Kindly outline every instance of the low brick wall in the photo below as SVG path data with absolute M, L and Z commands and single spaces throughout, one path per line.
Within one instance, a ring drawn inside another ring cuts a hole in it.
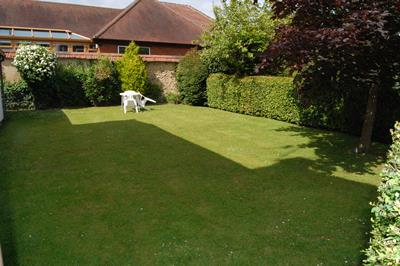
M 181 57 L 173 56 L 141 56 L 145 62 L 147 69 L 150 82 L 154 83 L 160 86 L 165 93 L 170 92 L 177 92 L 176 73 L 176 67 Z M 77 63 L 81 63 L 90 64 L 90 62 L 97 59 L 101 56 L 105 56 L 106 55 L 90 54 L 66 54 L 57 56 L 61 62 L 66 64 Z M 12 64 L 14 54 L 10 53 L 6 54 L 7 58 L 3 63 L 3 68 L 5 80 L 10 81 L 16 81 L 21 79 L 21 78 L 16 69 Z M 118 60 L 122 55 L 111 54 L 107 56 L 114 60 Z
M 176 69 L 178 63 L 170 62 L 146 62 L 146 66 L 150 82 L 154 83 L 158 85 L 162 88 L 164 93 L 173 92 L 177 92 Z
M 12 64 L 12 60 L 11 59 L 7 59 L 2 63 L 3 67 L 3 74 L 6 81 L 10 81 L 11 82 L 20 80 L 21 78 L 17 70 Z

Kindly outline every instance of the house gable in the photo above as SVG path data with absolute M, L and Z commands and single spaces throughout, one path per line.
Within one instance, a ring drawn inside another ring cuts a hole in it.
M 132 40 L 146 42 L 185 44 L 191 44 L 200 37 L 206 25 L 206 20 L 211 21 L 207 16 L 203 15 L 203 18 L 199 18 L 200 14 L 195 14 L 196 12 L 185 7 L 187 15 L 183 9 L 176 11 L 169 6 L 156 0 L 138 0 L 134 2 L 95 35 L 95 39 L 122 40 Z M 197 18 L 192 21 L 191 18 Z

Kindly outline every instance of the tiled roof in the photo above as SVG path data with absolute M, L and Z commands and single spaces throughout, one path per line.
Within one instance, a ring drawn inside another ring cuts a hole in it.
M 62 29 L 71 31 L 90 38 L 100 29 L 121 12 L 121 9 L 114 9 L 79 5 L 37 1 L 29 0 L 0 0 L 1 7 L 0 10 L 0 26 L 29 27 L 36 28 Z
M 116 40 L 132 40 L 150 42 L 185 44 L 191 44 L 200 37 L 206 26 L 206 20 L 210 24 L 210 19 L 206 16 L 195 10 L 186 6 L 176 7 L 179 5 L 166 4 L 162 3 L 157 0 L 136 0 L 119 15 L 115 18 L 101 30 L 96 34 L 96 38 Z
M 0 26 L 5 26 L 39 28 L 60 29 L 68 30 L 90 38 L 117 40 L 130 40 L 152 42 L 183 44 L 191 44 L 198 39 L 204 30 L 211 23 L 211 18 L 197 10 L 187 5 L 183 5 L 160 2 L 157 0 L 137 0 L 125 9 L 117 9 L 68 4 L 30 0 L 0 0 Z
M 196 9 L 189 5 L 183 4 L 179 4 L 164 2 L 159 2 L 161 3 L 179 15 L 183 17 L 196 24 L 204 29 L 205 29 L 209 26 L 211 21 L 212 21 L 212 18 L 208 16 Z

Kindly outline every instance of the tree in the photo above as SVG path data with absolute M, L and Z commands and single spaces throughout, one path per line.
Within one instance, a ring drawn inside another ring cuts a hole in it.
M 139 54 L 139 47 L 132 41 L 128 47 L 127 47 L 123 56 L 122 60 L 118 61 L 118 69 L 120 77 L 122 88 L 123 91 L 134 90 L 143 94 L 144 94 L 147 87 L 148 80 L 146 68 L 145 64 Z
M 368 96 L 368 100 L 358 152 L 366 152 L 370 147 L 372 134 L 378 99 L 381 88 L 382 81 L 389 77 L 393 78 L 399 72 L 400 54 L 398 50 L 400 38 L 399 32 L 400 28 L 400 0 L 363 0 L 359 1 L 345 0 L 303 0 L 299 1 L 289 0 L 271 0 L 273 12 L 277 18 L 291 18 L 290 24 L 279 27 L 275 41 L 269 46 L 264 56 L 262 67 L 266 68 L 272 64 L 283 63 L 289 66 L 293 69 L 306 71 L 313 69 L 311 73 L 303 76 L 307 79 L 313 79 L 316 75 L 331 72 L 330 79 L 339 80 L 343 83 L 356 81 Z
M 275 29 L 280 20 L 272 20 L 272 13 L 269 7 L 266 3 L 260 4 L 251 0 L 230 0 L 232 1 L 222 0 L 222 7 L 215 7 L 214 12 L 216 18 L 212 28 L 202 36 L 201 45 L 203 48 L 201 55 L 202 60 L 204 61 L 211 73 L 222 72 L 229 74 L 246 74 L 253 73 L 255 67 L 257 55 L 265 51 L 266 47 L 273 38 Z

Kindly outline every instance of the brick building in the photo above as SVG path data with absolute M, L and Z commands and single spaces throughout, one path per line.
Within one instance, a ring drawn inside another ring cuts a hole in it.
M 107 8 L 29 0 L 0 0 L 0 48 L 7 52 L 13 52 L 20 44 L 33 43 L 54 49 L 58 54 L 102 53 L 121 54 L 131 41 L 135 41 L 140 47 L 140 53 L 144 55 L 177 56 L 183 55 L 190 49 L 196 47 L 196 42 L 205 29 L 210 25 L 211 18 L 190 6 L 163 2 L 156 0 L 137 0 L 124 9 Z

